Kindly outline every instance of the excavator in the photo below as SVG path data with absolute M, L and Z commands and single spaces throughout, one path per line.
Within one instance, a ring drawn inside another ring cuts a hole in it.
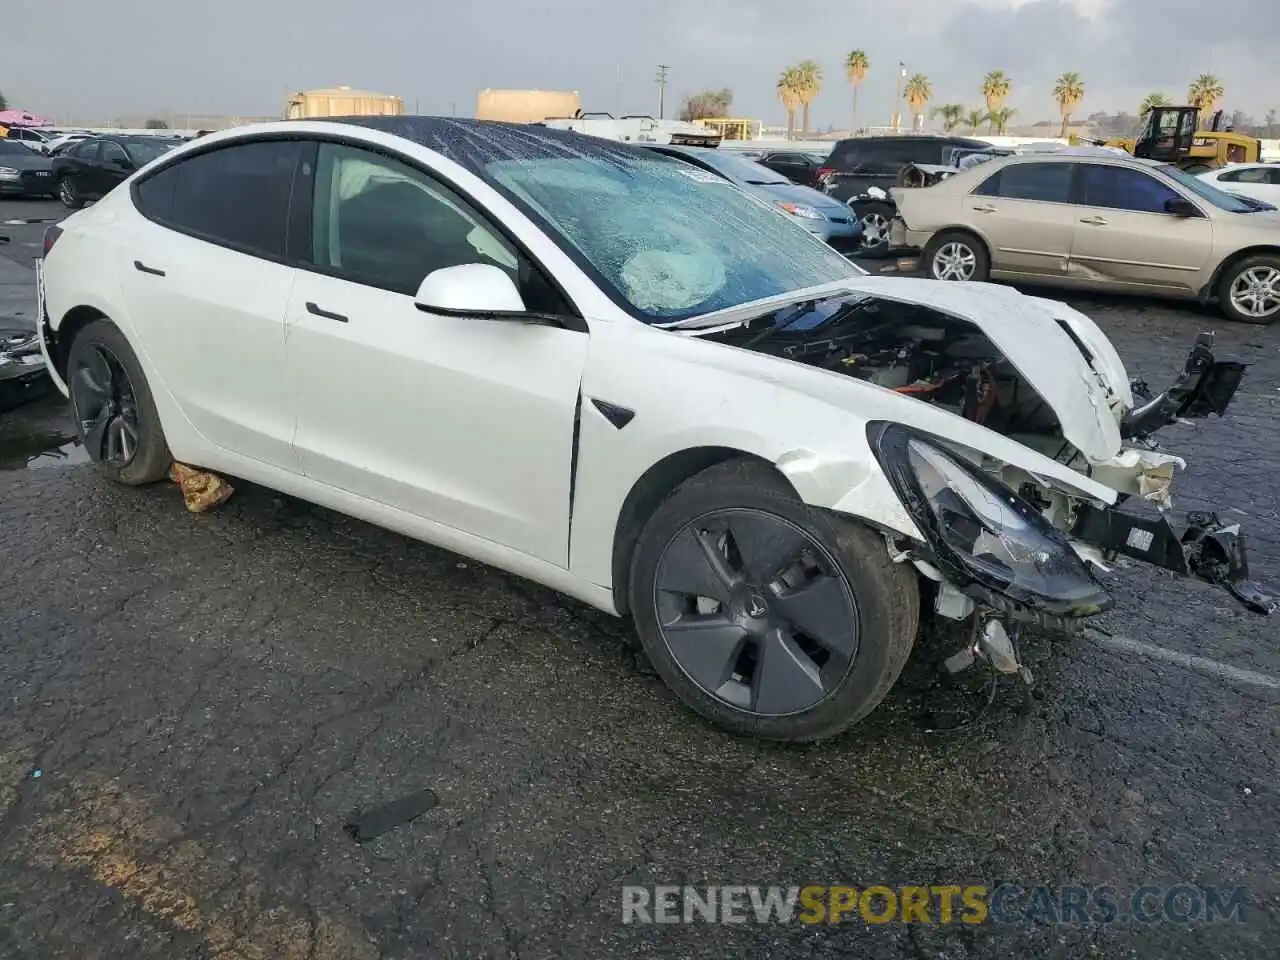
M 1228 128 L 1222 130 L 1223 110 L 1218 110 L 1213 115 L 1208 129 L 1200 129 L 1199 119 L 1200 111 L 1197 106 L 1160 106 L 1151 108 L 1137 137 L 1100 140 L 1071 135 L 1070 145 L 1088 144 L 1120 149 L 1136 157 L 1147 158 L 1173 164 L 1191 174 L 1197 174 L 1232 163 L 1259 162 L 1262 149 L 1261 141 Z

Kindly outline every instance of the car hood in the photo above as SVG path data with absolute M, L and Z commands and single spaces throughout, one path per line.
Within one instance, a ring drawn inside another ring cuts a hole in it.
M 51 169 L 52 163 L 48 157 L 27 149 L 29 156 L 25 156 L 21 153 L 8 153 L 0 154 L 0 166 L 26 171 Z
M 849 208 L 815 189 L 798 184 L 787 183 L 783 184 L 753 185 L 747 184 L 745 188 L 772 202 L 787 202 L 809 206 L 825 214 L 843 217 L 849 217 Z
M 829 297 L 843 290 L 866 293 L 904 303 L 921 305 L 969 322 L 980 329 L 1055 412 L 1064 437 L 1092 463 L 1108 462 L 1121 451 L 1120 421 L 1133 404 L 1131 388 L 1122 360 L 1103 332 L 1088 317 L 1060 302 L 1025 295 L 1011 288 L 985 283 L 951 283 L 911 278 L 864 276 L 822 288 Z M 782 297 L 683 321 L 680 326 L 722 330 L 766 313 Z

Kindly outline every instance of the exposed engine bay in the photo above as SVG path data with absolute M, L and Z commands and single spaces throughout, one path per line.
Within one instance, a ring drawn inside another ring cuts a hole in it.
M 925 306 L 870 297 L 807 302 L 762 319 L 765 329 L 754 323 L 710 336 L 719 342 L 789 359 L 856 378 L 945 409 L 1057 458 L 1069 460 L 1075 451 L 1063 441 L 1055 413 L 988 337 L 972 324 Z

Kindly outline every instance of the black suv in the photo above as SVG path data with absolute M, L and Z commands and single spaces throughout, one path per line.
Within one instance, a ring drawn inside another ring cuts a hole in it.
M 885 190 L 896 185 L 900 170 L 911 164 L 949 165 L 956 151 L 991 150 L 991 145 L 983 141 L 968 138 L 926 135 L 878 136 L 845 139 L 837 143 L 821 172 L 825 192 L 844 203 L 864 193 L 868 187 L 876 186 Z

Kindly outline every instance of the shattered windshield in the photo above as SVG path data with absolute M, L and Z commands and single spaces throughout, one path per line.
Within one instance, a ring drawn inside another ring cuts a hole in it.
M 495 181 L 523 201 L 602 283 L 603 289 L 644 322 L 674 321 L 860 275 L 861 271 L 790 218 L 717 176 L 675 160 L 656 157 L 629 157 L 624 161 L 582 156 L 490 161 L 485 170 Z

